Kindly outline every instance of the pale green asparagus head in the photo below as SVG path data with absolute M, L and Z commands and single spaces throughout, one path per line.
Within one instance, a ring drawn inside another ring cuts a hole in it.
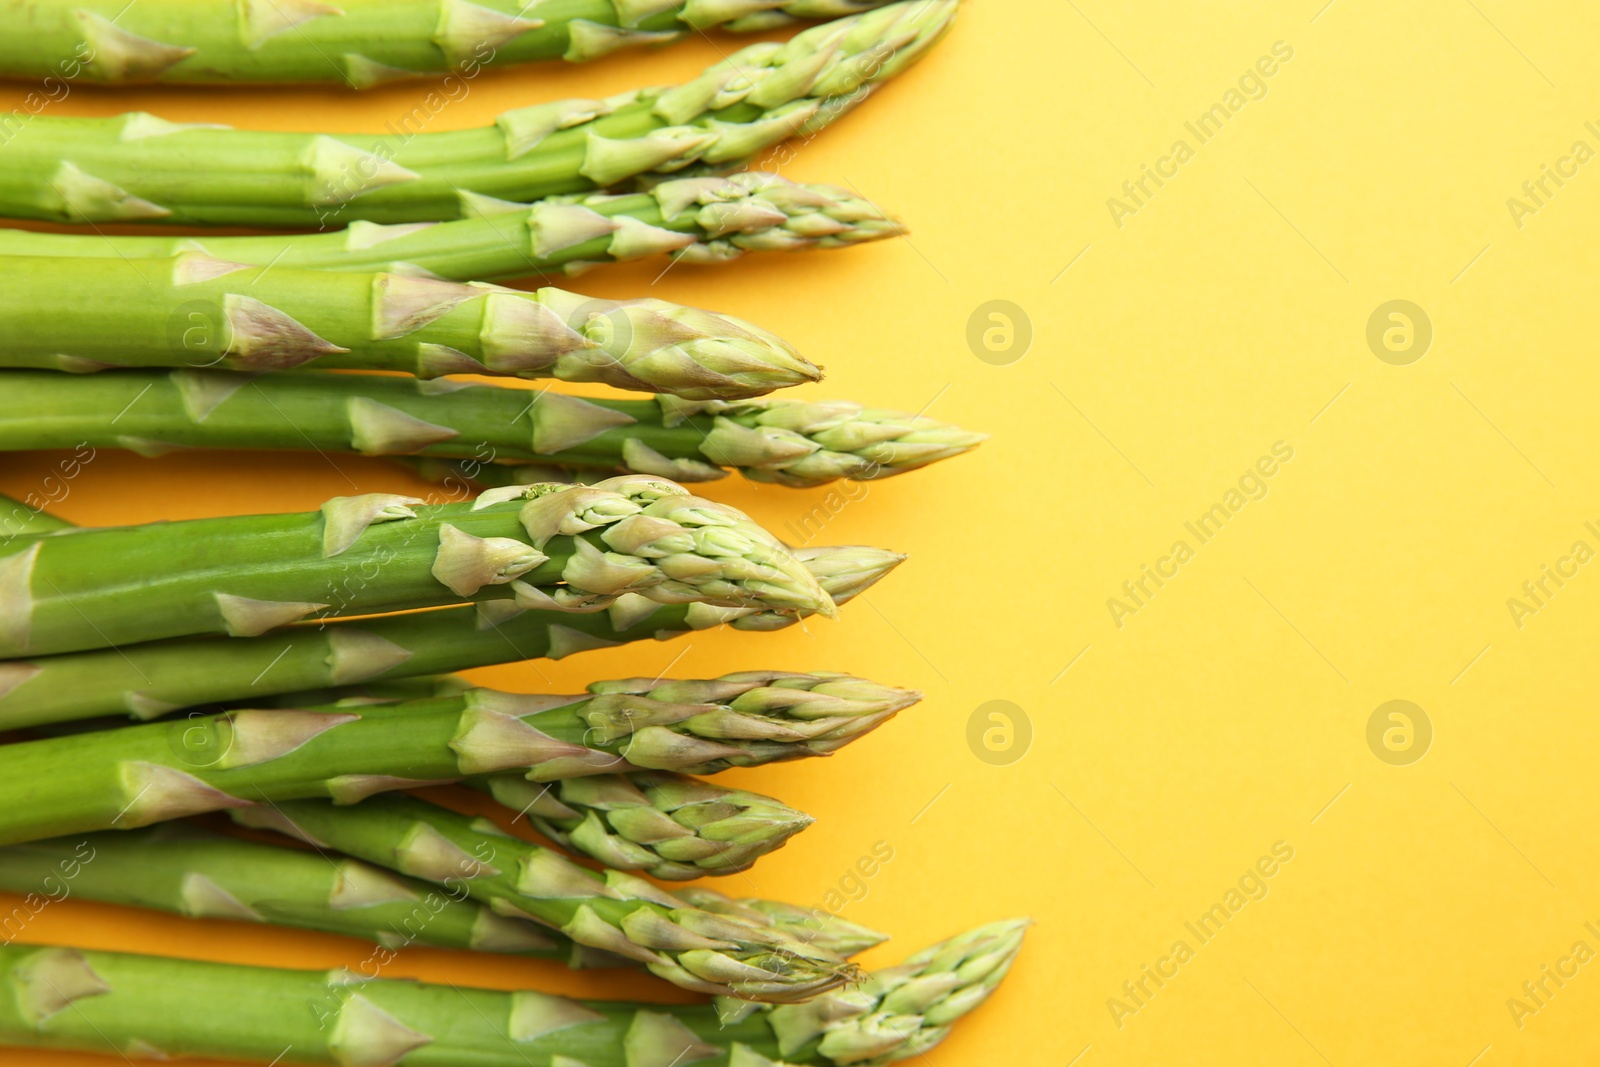
M 725 263 L 750 251 L 798 251 L 814 248 L 834 248 L 902 235 L 907 227 L 852 191 L 821 183 L 797 183 L 772 173 L 753 171 L 730 175 L 680 178 L 659 182 L 650 191 L 668 222 L 675 223 L 688 213 L 704 236 L 675 253 L 674 258 L 689 263 Z
M 608 479 L 584 487 L 548 482 L 490 490 L 478 497 L 477 508 L 525 498 L 519 518 L 537 555 L 557 536 L 573 536 L 573 553 L 561 571 L 565 586 L 554 594 L 513 578 L 509 583 L 519 608 L 596 611 L 626 594 L 638 594 L 655 603 L 693 603 L 793 613 L 837 614 L 834 602 L 805 564 L 771 534 L 738 510 L 692 495 L 680 485 L 665 479 L 635 475 Z M 469 555 L 480 546 L 461 541 L 451 571 L 471 570 L 479 565 Z
M 792 550 L 838 605 L 844 604 L 875 584 L 906 559 L 905 555 L 869 546 L 815 546 L 796 548 Z M 793 615 L 770 611 L 742 611 L 720 619 L 737 629 L 752 631 L 771 631 L 792 625 L 799 620 Z M 717 609 L 707 609 L 699 614 L 708 615 Z
M 490 779 L 491 792 L 503 805 L 525 814 L 536 829 L 567 847 L 593 857 L 612 869 L 641 870 L 664 880 L 683 880 L 742 871 L 812 823 L 812 817 L 763 795 L 727 788 L 669 772 L 641 771 L 626 774 L 596 775 L 540 785 L 514 775 L 497 775 Z
M 888 935 L 848 921 L 819 908 L 809 909 L 786 903 L 756 898 L 732 899 L 716 891 L 702 887 L 683 887 L 675 893 L 701 909 L 740 918 L 748 922 L 771 925 L 814 947 L 848 958 L 887 941 Z
M 894 411 L 867 408 L 850 401 L 816 402 L 773 400 L 691 402 L 661 396 L 664 423 L 670 428 L 697 414 L 713 416 L 712 428 L 697 448 L 714 465 L 739 469 L 750 479 L 796 487 L 813 487 L 838 479 L 875 480 L 903 473 L 968 451 L 987 439 L 986 435 L 969 432 L 931 418 Z
M 576 340 L 553 364 L 537 367 L 534 372 L 570 381 L 601 382 L 615 387 L 668 394 L 691 400 L 751 398 L 780 388 L 821 380 L 821 371 L 780 338 L 753 325 L 733 317 L 653 299 L 613 301 L 590 298 L 549 287 L 538 292 L 538 302 L 558 316 Z M 547 324 L 534 320 L 529 329 L 544 330 Z
M 767 1017 L 777 1037 L 781 1056 L 805 1053 L 805 1059 L 843 1065 L 878 1065 L 914 1057 L 942 1041 L 955 1021 L 986 1000 L 1006 974 L 1020 949 L 1029 920 L 1010 920 L 983 926 L 917 953 L 900 966 L 872 973 L 859 987 L 823 995 L 805 1003 L 780 1005 L 769 1010 Z M 729 1012 L 746 1011 L 740 1004 L 726 1004 Z

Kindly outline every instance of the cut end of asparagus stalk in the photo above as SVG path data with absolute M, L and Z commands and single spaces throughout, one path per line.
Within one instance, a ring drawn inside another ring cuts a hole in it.
M 780 1055 L 792 1055 L 816 1041 L 815 1052 L 825 1061 L 840 1064 L 879 1064 L 908 1058 L 933 1048 L 947 1036 L 953 1023 L 985 1001 L 995 990 L 1015 960 L 1030 920 L 1018 919 L 988 924 L 919 952 L 898 967 L 875 972 L 858 988 L 827 994 L 803 1004 L 787 1004 L 771 1009 L 768 1019 L 778 1038 Z M 736 1013 L 742 1006 L 728 1005 Z
M 589 855 L 615 870 L 640 870 L 664 880 L 687 880 L 709 875 L 725 875 L 748 869 L 758 858 L 779 847 L 814 821 L 812 817 L 764 795 L 726 788 L 668 772 L 639 771 L 628 774 L 598 775 L 539 785 L 513 775 L 494 775 L 487 780 L 488 791 L 503 805 L 526 816 L 536 829 L 569 849 Z

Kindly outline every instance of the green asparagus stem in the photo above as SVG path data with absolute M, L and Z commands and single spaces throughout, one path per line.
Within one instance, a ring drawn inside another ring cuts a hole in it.
M 672 173 L 696 162 L 720 167 L 737 164 L 792 136 L 821 130 L 927 51 L 953 21 L 957 0 L 908 0 L 805 30 L 786 43 L 761 43 L 742 49 L 683 86 L 630 93 L 604 101 L 569 99 L 501 114 L 493 126 L 471 130 L 357 135 L 240 131 L 208 125 L 178 125 L 140 112 L 104 119 L 36 116 L 11 137 L 0 177 L 0 214 L 75 223 L 152 222 L 265 227 L 330 227 L 355 219 L 388 223 L 430 222 L 463 217 L 463 193 L 522 201 L 615 186 L 639 175 Z
M 816 579 L 776 538 L 736 510 L 700 499 L 670 481 L 632 475 L 580 488 L 554 484 L 486 493 L 473 503 L 425 505 L 415 498 L 380 493 L 332 500 L 317 513 L 220 518 L 102 530 L 13 542 L 0 557 L 0 656 L 51 654 L 213 631 L 249 638 L 314 614 L 326 617 L 393 611 L 498 596 L 504 607 L 599 611 L 629 591 L 659 603 L 701 602 L 715 605 L 836 614 L 836 607 Z
M 210 811 L 313 797 L 350 805 L 378 793 L 513 771 L 536 783 L 605 774 L 609 781 L 574 785 L 544 799 L 501 787 L 496 797 L 516 797 L 536 826 L 602 861 L 618 858 L 630 869 L 670 860 L 702 874 L 744 869 L 812 820 L 767 798 L 670 777 L 631 783 L 619 774 L 643 769 L 701 773 L 832 753 L 916 701 L 919 695 L 836 674 L 746 672 L 711 680 L 665 682 L 633 679 L 593 684 L 589 696 L 520 695 L 477 689 L 455 696 L 382 704 L 340 704 L 304 709 L 247 709 L 0 746 L 0 787 L 18 802 L 0 805 L 0 845 L 100 830 L 129 828 Z M 643 844 L 655 844 L 662 855 L 640 858 Z
M 187 917 L 262 922 L 349 936 L 372 942 L 389 951 L 416 945 L 524 955 L 563 961 L 575 969 L 631 965 L 631 961 L 577 944 L 559 932 L 499 914 L 465 896 L 345 857 L 231 837 L 177 821 L 125 832 L 107 832 L 29 843 L 0 850 L 0 890 L 24 896 L 24 908 L 70 897 L 175 912 Z M 690 888 L 682 895 L 702 910 L 732 914 L 753 924 L 768 925 L 846 958 L 883 942 L 886 936 L 828 914 L 766 900 L 732 901 L 711 890 Z M 13 933 L 6 919 L 0 918 L 0 929 Z
M 124 833 L 106 832 L 17 845 L 0 850 L 0 890 L 52 899 L 72 897 L 172 911 L 190 917 L 266 922 L 341 934 L 375 942 L 391 950 L 413 944 L 535 956 L 593 966 L 598 960 L 563 936 L 493 912 L 484 905 L 349 858 L 287 848 L 229 837 L 182 823 L 169 823 Z
M 639 877 L 610 869 L 601 875 L 573 864 L 556 852 L 505 834 L 491 822 L 460 814 L 411 796 L 390 793 L 342 808 L 322 800 L 298 800 L 231 811 L 231 816 L 242 825 L 279 831 L 418 878 L 460 890 L 504 915 L 528 919 L 558 929 L 578 943 L 637 961 L 659 977 L 687 989 L 749 1000 L 788 1002 L 816 996 L 856 977 L 842 959 L 772 927 L 700 910 Z
M 764 795 L 726 788 L 666 771 L 639 771 L 626 774 L 595 775 L 540 784 L 514 774 L 492 775 L 471 783 L 526 818 L 540 833 L 572 851 L 582 852 L 617 870 L 640 870 L 662 880 L 686 880 L 740 872 L 814 822 L 812 817 Z
M 0 548 L 18 536 L 43 534 L 70 528 L 71 524 L 48 513 L 6 496 L 0 494 Z M 0 422 L 5 419 L 6 415 L 0 412 Z M 6 387 L 0 383 L 0 391 Z
M 105 0 L 8 0 L 0 9 L 8 31 L 0 40 L 0 76 L 126 85 L 142 83 L 213 84 L 311 83 L 364 89 L 399 79 L 450 73 L 441 90 L 453 100 L 482 68 L 545 60 L 587 61 L 623 48 L 667 43 L 704 29 L 765 30 L 798 18 L 832 18 L 875 6 L 883 0 L 572 0 L 559 4 L 519 4 L 498 0 L 342 0 L 339 6 L 317 0 L 280 0 L 262 7 L 238 5 L 230 0 L 143 0 L 133 7 Z
M 269 696 L 452 671 L 535 658 L 558 659 L 579 652 L 729 625 L 763 632 L 794 624 L 797 614 L 715 608 L 701 603 L 660 605 L 637 594 L 624 594 L 604 613 L 524 610 L 500 602 L 367 619 L 294 626 L 246 639 L 202 638 L 147 643 L 100 651 L 0 662 L 0 728 L 9 729 L 119 714 L 147 720 L 195 705 L 258 701 Z M 835 603 L 846 602 L 893 570 L 905 557 L 872 547 L 799 548 L 795 553 Z
M 717 479 L 733 468 L 758 481 L 808 488 L 838 479 L 871 480 L 899 474 L 968 451 L 986 438 L 929 418 L 841 402 L 792 401 L 688 402 L 672 397 L 638 401 L 583 398 L 485 385 L 433 384 L 376 375 L 275 374 L 255 379 L 223 371 L 110 371 L 79 379 L 43 371 L 0 372 L 0 388 L 11 402 L 0 413 L 0 451 L 88 445 L 97 448 L 130 448 L 149 455 L 180 447 L 306 449 L 392 454 L 396 452 L 508 462 L 536 461 L 529 481 L 546 481 L 544 464 L 592 474 L 646 473 L 688 482 Z M 372 433 L 375 418 L 419 429 L 409 435 Z
M 547 287 L 534 293 L 396 275 L 246 267 L 191 252 L 169 260 L 0 257 L 0 285 L 9 297 L 0 304 L 0 366 L 85 371 L 115 366 L 216 367 L 257 374 L 299 367 L 401 370 L 425 378 L 466 373 L 604 383 L 618 388 L 679 394 L 693 400 L 740 399 L 821 378 L 821 372 L 780 339 L 738 319 L 653 299 L 610 302 Z M 356 403 L 349 411 L 348 432 L 368 450 L 412 450 L 453 432 L 378 403 Z M 180 377 L 162 393 L 169 411 L 201 423 L 244 382 L 243 378 Z M 55 383 L 52 394 L 69 405 L 79 383 Z M 15 380 L 15 386 L 51 390 L 47 377 Z
M 201 251 L 217 259 L 250 265 L 413 274 L 465 282 L 563 273 L 573 275 L 595 265 L 671 253 L 674 260 L 694 264 L 728 263 L 751 251 L 791 251 L 841 247 L 900 235 L 905 228 L 853 193 L 830 185 L 794 183 L 771 173 L 747 172 L 726 177 L 694 177 L 661 182 L 648 192 L 620 195 L 594 194 L 553 198 L 530 207 L 462 193 L 461 220 L 437 224 L 383 226 L 362 221 L 330 233 L 223 237 L 114 236 L 46 233 L 0 228 L 0 255 L 101 258 L 111 254 L 131 260 L 171 258 L 187 251 Z
M 531 991 L 501 992 L 383 979 L 364 981 L 347 971 L 306 972 L 32 945 L 0 946 L 0 980 L 10 994 L 0 999 L 0 1040 L 9 1044 L 120 1053 L 126 1056 L 185 1055 L 342 1066 L 402 1063 L 407 1067 L 530 1067 L 659 1067 L 675 1063 L 722 1067 L 776 1067 L 772 1055 L 791 1063 L 874 1066 L 925 1052 L 945 1037 L 955 1021 L 988 999 L 1015 960 L 1027 922 L 1014 920 L 986 925 L 917 953 L 900 966 L 875 973 L 859 988 L 804 1004 L 731 1012 L 726 1023 L 711 1006 L 664 1006 L 571 1000 Z

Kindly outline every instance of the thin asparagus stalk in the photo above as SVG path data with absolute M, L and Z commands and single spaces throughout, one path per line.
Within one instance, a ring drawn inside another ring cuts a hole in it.
M 692 602 L 834 615 L 837 609 L 815 578 L 778 540 L 739 511 L 695 497 L 673 482 L 633 475 L 583 487 L 549 485 L 489 492 L 473 503 L 425 505 L 415 498 L 384 494 L 334 499 L 314 513 L 236 517 L 87 531 L 14 543 L 0 558 L 0 656 L 51 654 L 209 632 L 248 638 L 317 613 L 327 617 L 416 608 L 499 594 L 505 606 L 598 611 L 627 591 L 661 603 Z
M 719 609 L 701 603 L 660 605 L 636 594 L 624 594 L 604 613 L 501 609 L 502 602 L 274 630 L 253 639 L 200 638 L 148 643 L 28 660 L 0 661 L 0 728 L 10 729 L 110 715 L 150 719 L 196 705 L 258 701 L 274 695 L 426 675 L 535 658 L 559 659 L 574 653 L 730 625 L 742 630 L 767 631 L 794 624 L 800 616 L 754 609 Z M 800 548 L 795 553 L 837 604 L 847 601 L 894 569 L 905 557 L 872 547 Z
M 346 1066 L 403 1063 L 407 1067 L 528 1067 L 529 1063 L 562 1067 L 652 1067 L 675 1063 L 727 1067 L 777 1067 L 773 1055 L 795 1064 L 874 1065 L 914 1056 L 941 1042 L 955 1022 L 991 996 L 1019 952 L 1027 921 L 1011 920 L 980 927 L 910 956 L 902 965 L 874 973 L 858 988 L 807 1003 L 724 1012 L 710 1006 L 671 1006 L 571 1000 L 531 991 L 503 992 L 385 979 L 365 981 L 347 971 L 307 972 L 33 945 L 0 946 L 0 979 L 10 995 L 0 998 L 0 1042 L 18 1045 L 120 1053 L 125 1056 L 182 1055 Z
M 387 794 L 342 808 L 322 800 L 297 800 L 229 812 L 240 825 L 275 830 L 423 880 L 456 888 L 504 915 L 524 918 L 558 929 L 576 942 L 639 962 L 659 977 L 687 989 L 749 1000 L 788 1002 L 819 995 L 857 976 L 841 958 L 766 925 L 697 909 L 640 877 L 614 870 L 599 874 L 573 864 L 558 853 L 505 834 L 491 822 L 460 814 L 406 794 Z
M 797 184 L 772 173 L 750 172 L 729 176 L 681 178 L 662 182 L 649 191 L 624 195 L 592 194 L 552 198 L 535 205 L 513 204 L 463 192 L 459 221 L 388 226 L 358 221 L 341 231 L 312 234 L 189 237 L 89 235 L 34 232 L 0 227 L 0 255 L 101 258 L 110 254 L 133 260 L 170 258 L 187 251 L 202 251 L 218 260 L 264 266 L 415 274 L 463 282 L 580 272 L 601 263 L 629 261 L 670 252 L 675 260 L 693 264 L 729 263 L 750 251 L 792 251 L 841 247 L 900 235 L 905 228 L 856 194 L 827 184 Z
M 37 902 L 77 898 L 173 912 L 192 918 L 262 922 L 354 937 L 393 951 L 415 945 L 532 956 L 562 961 L 575 969 L 631 965 L 631 961 L 578 944 L 557 931 L 502 915 L 460 894 L 346 857 L 240 839 L 177 821 L 126 832 L 107 832 L 21 844 L 0 850 L 0 889 Z M 684 895 L 697 907 L 767 925 L 847 958 L 883 942 L 886 936 L 823 912 L 765 900 L 734 902 L 708 889 L 691 889 Z
M 566 848 L 593 857 L 612 869 L 642 871 L 659 879 L 677 881 L 741 872 L 812 823 L 812 817 L 762 794 L 730 789 L 667 771 L 637 771 L 632 773 L 597 775 L 536 784 L 517 774 L 490 775 L 470 783 L 526 818 L 542 834 Z
M 437 888 L 352 859 L 234 838 L 178 822 L 123 833 L 107 832 L 16 845 L 0 850 L 0 890 L 48 899 L 80 898 L 171 911 L 190 917 L 267 922 L 357 937 L 393 950 L 412 944 L 526 955 L 590 965 L 600 961 L 562 935 L 497 914 L 485 906 Z
M 55 448 L 86 444 L 96 448 L 130 448 L 150 455 L 181 447 L 303 449 L 391 454 L 399 452 L 501 463 L 529 461 L 537 464 L 596 474 L 645 473 L 688 482 L 713 480 L 734 468 L 753 480 L 799 487 L 818 486 L 839 478 L 870 480 L 896 475 L 968 451 L 986 438 L 933 419 L 845 402 L 809 402 L 775 399 L 735 402 L 686 402 L 670 396 L 647 400 L 612 400 L 482 385 L 428 385 L 411 379 L 370 375 L 276 374 L 256 378 L 220 371 L 110 371 L 80 379 L 43 371 L 0 372 L 0 388 L 11 402 L 0 414 L 0 451 Z M 409 438 L 370 433 L 375 412 L 392 423 L 432 427 Z
M 672 173 L 693 163 L 732 166 L 789 137 L 817 131 L 859 103 L 872 89 L 912 64 L 941 37 L 955 16 L 957 0 L 909 0 L 805 30 L 786 43 L 761 43 L 742 49 L 683 86 L 632 92 L 607 100 L 567 100 L 507 112 L 491 126 L 472 130 L 365 135 L 240 131 L 208 125 L 176 124 L 139 112 L 101 120 L 37 115 L 11 137 L 0 174 L 0 214 L 65 222 L 152 222 L 263 227 L 329 227 L 356 219 L 388 223 L 430 222 L 462 217 L 462 192 L 521 201 L 610 187 L 640 175 Z
M 638 678 L 593 684 L 587 696 L 520 695 L 477 689 L 455 696 L 373 705 L 342 704 L 295 710 L 251 709 L 0 745 L 0 781 L 16 802 L 0 806 L 0 845 L 110 829 L 124 829 L 206 812 L 317 796 L 350 805 L 378 793 L 513 771 L 539 783 L 604 774 L 609 781 L 573 786 L 547 798 L 526 797 L 518 806 L 561 841 L 602 860 L 627 859 L 629 870 L 670 860 L 708 874 L 743 869 L 810 823 L 810 818 L 769 799 L 670 777 L 633 783 L 618 775 L 643 769 L 702 773 L 832 753 L 914 703 L 919 695 L 836 674 L 747 672 L 713 680 L 656 682 Z M 662 855 L 639 859 L 643 844 L 655 844 Z
M 548 287 L 533 293 L 397 275 L 240 266 L 191 251 L 169 260 L 0 257 L 0 366 L 85 371 L 115 366 L 222 367 L 254 374 L 300 367 L 402 370 L 423 378 L 466 373 L 604 383 L 618 388 L 679 394 L 692 400 L 740 399 L 821 378 L 820 371 L 779 338 L 739 319 L 652 299 L 611 302 Z M 410 451 L 454 432 L 374 401 L 349 408 L 347 429 L 366 449 Z M 170 410 L 204 421 L 244 381 L 201 377 L 179 378 L 164 395 Z M 26 389 L 26 377 L 7 387 Z M 36 389 L 51 387 L 35 375 Z
M 158 82 L 181 84 L 327 84 L 361 90 L 399 79 L 451 74 L 441 89 L 453 101 L 480 69 L 543 60 L 588 61 L 624 48 L 673 42 L 694 31 L 719 27 L 736 31 L 765 30 L 795 19 L 836 17 L 875 6 L 883 0 L 669 0 L 643 3 L 626 0 L 571 0 L 559 6 L 451 0 L 343 0 L 339 6 L 314 0 L 285 0 L 263 7 L 240 7 L 231 0 L 143 0 L 132 8 L 105 0 L 11 0 L 0 7 L 8 31 L 0 40 L 0 77 L 84 80 L 116 85 Z M 445 104 L 418 108 L 410 117 L 423 122 Z
M 71 528 L 72 524 L 8 496 L 0 495 L 0 548 L 18 536 L 43 534 Z M 6 414 L 0 413 L 0 422 L 6 418 Z M 6 388 L 0 383 L 0 391 Z

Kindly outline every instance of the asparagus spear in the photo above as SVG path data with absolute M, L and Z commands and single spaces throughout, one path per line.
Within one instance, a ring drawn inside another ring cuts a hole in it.
M 322 451 L 400 452 L 504 462 L 531 461 L 594 474 L 645 473 L 687 481 L 713 480 L 736 468 L 753 480 L 804 487 L 840 479 L 867 480 L 893 476 L 969 450 L 985 438 L 934 419 L 844 402 L 806 402 L 776 399 L 735 402 L 686 402 L 670 396 L 646 400 L 612 400 L 480 385 L 431 385 L 400 377 L 282 373 L 253 379 L 226 371 L 110 371 L 80 379 L 44 371 L 0 372 L 0 388 L 12 402 L 0 414 L 0 450 L 56 448 L 86 443 L 95 448 L 130 448 L 149 454 L 179 447 L 307 449 Z M 407 440 L 367 433 L 375 411 L 437 429 Z
M 727 1067 L 777 1067 L 770 1055 L 798 1064 L 873 1065 L 910 1057 L 937 1045 L 956 1020 L 989 998 L 1020 951 L 1026 920 L 1011 920 L 973 929 L 870 976 L 861 987 L 806 1003 L 728 1012 L 726 1023 L 711 1006 L 667 1006 L 571 1000 L 531 991 L 502 992 L 383 979 L 364 981 L 347 971 L 306 972 L 32 945 L 0 946 L 0 979 L 11 994 L 0 999 L 0 1042 L 28 1046 L 119 1052 L 126 1056 L 183 1055 L 344 1066 L 402 1063 L 409 1067 L 529 1067 L 659 1067 L 672 1063 Z
M 318 513 L 235 517 L 88 531 L 15 543 L 0 558 L 0 656 L 49 654 L 208 632 L 252 637 L 315 613 L 327 617 L 423 607 L 502 593 L 503 606 L 597 611 L 628 591 L 660 603 L 692 602 L 834 615 L 836 607 L 814 577 L 775 537 L 734 509 L 706 501 L 663 479 L 632 476 L 581 487 L 550 484 L 486 493 L 474 503 L 425 505 L 415 498 L 384 494 L 334 499 Z
M 820 378 L 822 374 L 781 339 L 738 319 L 653 299 L 608 301 L 547 287 L 534 293 L 389 274 L 246 267 L 190 251 L 170 260 L 0 257 L 0 366 L 80 371 L 116 366 L 224 367 L 255 373 L 300 367 L 404 370 L 426 379 L 459 372 L 600 383 L 624 389 L 676 393 L 693 400 L 740 399 Z M 368 450 L 411 450 L 453 432 L 378 403 L 355 404 L 349 429 Z M 204 417 L 240 384 L 236 379 L 181 378 L 167 395 L 173 409 Z
M 616 775 L 643 769 L 701 773 L 832 753 L 916 701 L 919 695 L 836 674 L 746 672 L 712 680 L 663 682 L 636 678 L 593 684 L 587 696 L 517 695 L 476 688 L 458 696 L 380 704 L 338 704 L 297 710 L 247 709 L 0 746 L 0 781 L 18 802 L 0 806 L 0 845 L 105 829 L 123 829 L 205 812 L 310 797 L 351 805 L 377 793 L 517 770 L 535 783 L 604 774 L 610 780 L 564 788 L 558 796 L 526 797 L 520 805 L 539 826 L 597 858 L 627 860 L 629 869 L 670 860 L 708 874 L 743 869 L 809 823 L 810 818 L 769 799 L 672 778 L 629 782 Z M 646 843 L 660 851 L 641 861 Z
M 422 274 L 457 281 L 490 280 L 558 273 L 576 274 L 593 265 L 672 253 L 675 260 L 696 264 L 728 263 L 749 251 L 789 251 L 841 247 L 899 235 L 904 227 L 846 189 L 820 184 L 798 184 L 771 173 L 747 172 L 726 177 L 693 177 L 664 181 L 647 192 L 620 195 L 594 194 L 551 198 L 535 205 L 514 204 L 463 192 L 459 221 L 388 226 L 357 221 L 344 230 L 315 234 L 185 237 L 47 233 L 0 228 L 0 255 L 103 258 L 110 254 L 133 260 L 169 258 L 187 251 L 202 251 L 218 259 L 261 266 Z
M 659 879 L 679 881 L 740 872 L 814 822 L 813 818 L 762 794 L 733 790 L 667 771 L 636 771 L 632 773 L 597 775 L 537 783 L 515 774 L 491 775 L 471 783 L 526 818 L 540 833 L 570 850 L 584 853 L 617 870 L 641 870 Z
M 8 729 L 121 714 L 147 720 L 189 706 L 229 702 L 255 702 L 272 695 L 458 670 L 534 658 L 558 659 L 578 652 L 728 625 L 745 630 L 771 630 L 794 624 L 797 615 L 753 609 L 722 609 L 699 603 L 661 605 L 636 594 L 623 594 L 606 612 L 592 613 L 511 609 L 504 614 L 501 602 L 313 626 L 296 626 L 245 639 L 202 638 L 157 642 L 28 660 L 0 661 L 0 728 Z M 844 603 L 894 569 L 905 557 L 877 549 L 852 546 L 796 549 L 796 554 L 836 603 Z
M 450 0 L 344 0 L 339 6 L 314 0 L 282 0 L 260 7 L 223 0 L 143 0 L 133 7 L 106 0 L 39 0 L 4 5 L 7 32 L 0 40 L 0 76 L 88 81 L 119 85 L 158 82 L 189 84 L 319 83 L 361 89 L 403 78 L 453 73 L 432 97 L 440 102 L 421 105 L 407 118 L 421 123 L 466 92 L 462 83 L 485 68 L 542 60 L 587 61 L 620 49 L 676 41 L 692 31 L 720 27 L 736 31 L 768 29 L 797 18 L 829 18 L 870 8 L 883 0 L 650 0 L 570 0 L 560 6 Z
M 697 909 L 642 878 L 611 869 L 601 875 L 573 864 L 556 852 L 504 834 L 496 825 L 404 794 L 388 794 L 343 808 L 321 800 L 297 800 L 230 811 L 240 825 L 276 830 L 408 875 L 460 890 L 504 915 L 528 919 L 558 929 L 579 943 L 637 961 L 659 977 L 687 989 L 743 999 L 786 1002 L 814 997 L 857 976 L 841 958 L 767 925 Z
M 25 904 L 72 897 L 174 912 L 188 917 L 263 922 L 349 936 L 374 942 L 387 951 L 417 945 L 523 955 L 560 960 L 575 968 L 630 965 L 630 961 L 577 944 L 561 933 L 497 913 L 465 896 L 345 857 L 231 837 L 179 821 L 126 832 L 107 832 L 21 844 L 0 850 L 0 890 L 23 895 Z M 733 901 L 705 888 L 681 894 L 702 910 L 733 913 L 751 923 L 766 924 L 846 958 L 883 942 L 886 936 L 818 910 L 812 911 L 773 901 Z
M 957 0 L 906 0 L 805 30 L 786 43 L 761 43 L 742 49 L 685 85 L 624 94 L 605 101 L 567 100 L 519 109 L 499 116 L 494 125 L 472 130 L 365 135 L 240 131 L 208 125 L 179 125 L 139 112 L 103 119 L 36 115 L 11 138 L 0 175 L 0 214 L 65 222 L 152 222 L 265 227 L 325 227 L 355 219 L 396 224 L 462 218 L 462 192 L 523 201 L 614 186 L 638 175 L 672 173 L 696 162 L 718 167 L 736 164 L 791 136 L 819 131 L 926 52 L 954 19 Z

